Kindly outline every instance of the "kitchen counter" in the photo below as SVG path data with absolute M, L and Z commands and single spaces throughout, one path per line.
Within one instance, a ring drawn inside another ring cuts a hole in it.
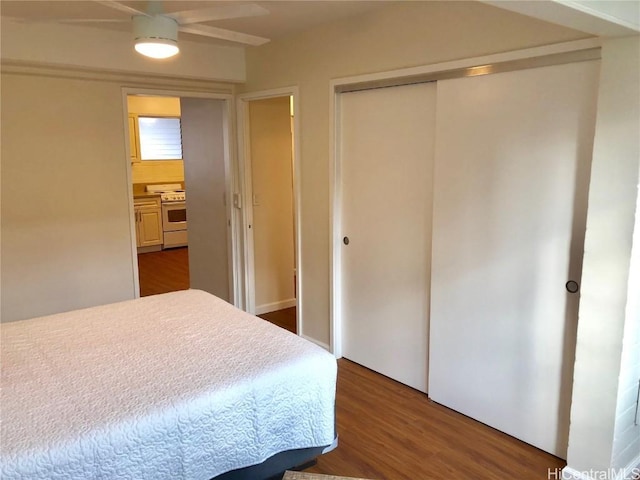
M 174 190 L 184 190 L 184 183 L 180 182 L 181 183 L 176 182 L 175 184 L 151 184 L 135 183 L 132 185 L 133 197 L 135 199 L 153 199 L 158 198 L 160 194 L 156 192 L 150 192 L 146 189 L 151 185 L 155 186 L 160 185 L 164 187 L 175 187 Z
M 145 192 L 134 192 L 133 197 L 135 199 L 155 198 L 160 197 L 160 193 L 155 193 L 149 192 L 143 191 Z
M 146 184 L 133 184 L 133 199 L 154 199 L 159 197 L 160 193 L 148 192 L 146 189 Z

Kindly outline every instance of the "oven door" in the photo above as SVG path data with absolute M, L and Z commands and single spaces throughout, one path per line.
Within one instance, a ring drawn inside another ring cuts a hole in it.
M 167 232 L 187 230 L 186 205 L 184 201 L 177 202 L 162 202 L 162 217 L 163 231 Z

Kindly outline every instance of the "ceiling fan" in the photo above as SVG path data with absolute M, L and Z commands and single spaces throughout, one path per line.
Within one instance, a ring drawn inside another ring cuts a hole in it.
M 269 14 L 269 10 L 255 3 L 232 3 L 225 5 L 218 5 L 199 9 L 164 13 L 163 5 L 161 0 L 152 0 L 148 2 L 146 11 L 140 11 L 124 3 L 114 0 L 94 0 L 96 3 L 131 15 L 130 19 L 56 19 L 56 23 L 85 23 L 132 22 L 136 51 L 146 56 L 154 58 L 168 58 L 178 53 L 179 49 L 177 43 L 178 31 L 198 35 L 215 38 L 248 45 L 258 46 L 271 41 L 266 38 L 202 24 L 202 22 L 225 19 L 258 16 Z

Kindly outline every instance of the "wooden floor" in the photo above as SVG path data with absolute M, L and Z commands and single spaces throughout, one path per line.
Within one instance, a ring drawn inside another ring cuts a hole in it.
M 345 359 L 338 360 L 339 369 L 337 393 L 337 426 L 340 444 L 337 449 L 319 458 L 317 465 L 304 471 L 332 475 L 391 480 L 457 480 L 462 479 L 485 480 L 539 480 L 548 478 L 548 468 L 553 472 L 565 466 L 564 461 L 433 402 L 425 395 Z
M 296 307 L 293 307 L 264 314 L 258 315 L 258 317 L 262 318 L 276 325 L 286 329 L 293 333 L 296 333 Z
M 181 247 L 149 253 L 139 254 L 138 259 L 140 290 L 140 296 L 146 296 L 175 291 L 189 289 L 189 278 L 188 247 Z

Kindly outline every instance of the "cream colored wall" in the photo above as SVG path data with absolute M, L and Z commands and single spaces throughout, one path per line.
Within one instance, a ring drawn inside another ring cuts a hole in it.
M 184 182 L 184 165 L 182 160 L 164 160 L 162 161 L 151 161 L 137 162 L 132 164 L 132 183 L 142 185 L 158 183 L 179 183 Z
M 133 184 L 165 183 L 171 183 L 184 182 L 184 165 L 182 160 L 165 160 L 163 161 L 146 161 L 136 162 L 132 164 L 132 180 Z M 180 99 L 175 97 L 141 96 L 129 95 L 127 99 L 128 113 L 138 115 L 180 116 Z
M 128 95 L 127 98 L 128 113 L 132 114 L 143 115 L 177 116 L 179 117 L 181 113 L 180 106 L 180 99 L 176 97 L 148 96 L 137 95 Z
M 284 304 L 295 300 L 294 285 L 294 235 L 291 120 L 289 96 L 255 101 L 249 101 L 250 143 L 252 186 L 254 196 L 253 219 L 255 288 L 255 303 L 257 314 L 279 309 Z
M 365 15 L 323 26 L 247 51 L 247 83 L 242 87 L 245 92 L 295 85 L 300 87 L 301 151 L 301 209 L 303 309 L 303 334 L 324 343 L 329 343 L 329 119 L 329 81 L 334 78 L 428 64 L 578 39 L 588 35 L 475 2 L 404 2 L 380 9 Z
M 128 73 L 145 74 L 158 74 L 170 79 L 175 77 L 234 82 L 242 82 L 245 78 L 245 53 L 243 46 L 220 46 L 180 39 L 181 52 L 175 57 L 161 61 L 151 60 L 136 53 L 133 47 L 132 35 L 130 31 L 119 31 L 73 25 L 42 22 L 14 22 L 2 16 L 0 29 L 1 41 L 1 55 L 3 61 L 35 63 L 68 67 L 77 67 Z
M 627 307 L 630 301 L 627 294 L 638 295 L 629 289 L 629 279 L 634 228 L 640 228 L 635 222 L 640 162 L 640 36 L 604 41 L 602 50 L 601 73 L 588 208 L 574 373 L 568 458 L 568 467 L 578 471 L 605 471 L 613 466 L 620 467 L 631 460 L 640 458 L 640 442 L 635 442 L 635 451 L 625 451 L 628 443 L 615 441 L 616 425 L 620 434 L 631 427 L 629 439 L 640 438 L 640 427 L 633 425 L 632 413 L 622 417 L 636 403 L 634 398 L 620 412 L 617 407 L 626 403 L 620 396 L 626 393 L 631 382 L 637 384 L 638 361 L 637 357 L 623 358 L 623 344 L 637 345 L 631 325 L 625 333 L 625 324 L 637 323 L 637 312 Z M 630 383 L 621 386 L 621 381 Z
M 2 321 L 15 320 L 133 298 L 134 284 L 126 170 L 121 86 L 109 83 L 2 73 L 1 97 L 1 231 Z

